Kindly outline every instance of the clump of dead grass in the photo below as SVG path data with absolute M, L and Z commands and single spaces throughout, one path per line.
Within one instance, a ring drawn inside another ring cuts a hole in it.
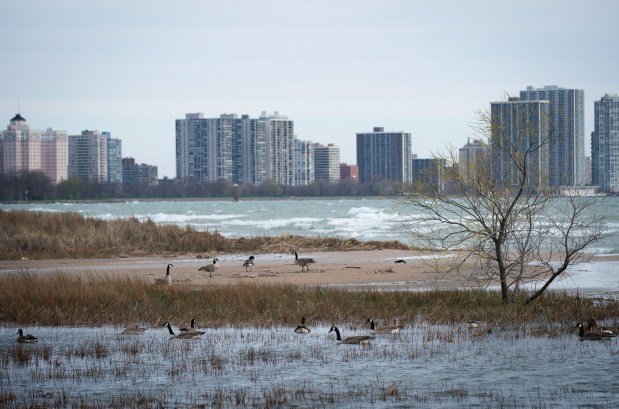
M 284 284 L 280 285 L 246 284 L 237 286 L 213 287 L 178 286 L 158 287 L 141 278 L 114 276 L 79 276 L 58 272 L 43 275 L 21 272 L 0 276 L 0 295 L 4 306 L 0 311 L 0 322 L 57 326 L 68 325 L 126 325 L 138 322 L 156 326 L 167 320 L 183 324 L 193 317 L 207 326 L 243 326 L 250 321 L 253 326 L 296 325 L 301 316 L 305 316 L 309 323 L 355 322 L 362 327 L 368 318 L 373 317 L 384 325 L 396 320 L 403 325 L 412 325 L 418 321 L 441 324 L 463 323 L 474 319 L 497 325 L 516 325 L 533 322 L 544 324 L 558 322 L 572 323 L 593 318 L 598 320 L 619 318 L 619 300 L 610 300 L 603 302 L 561 293 L 549 293 L 535 303 L 526 306 L 522 301 L 504 306 L 497 292 L 482 290 L 442 290 L 422 292 L 365 290 L 351 291 L 327 287 L 303 287 Z
M 158 224 L 151 220 L 141 221 L 136 218 L 119 218 L 111 220 L 103 220 L 84 216 L 78 213 L 65 212 L 59 213 L 37 212 L 22 210 L 0 211 L 0 259 L 19 259 L 23 257 L 31 259 L 86 258 L 109 258 L 127 256 L 142 256 L 156 254 L 167 254 L 257 252 L 288 252 L 294 249 L 329 251 L 391 249 L 408 249 L 409 247 L 397 241 L 379 242 L 375 241 L 365 242 L 350 238 L 314 236 L 308 237 L 291 235 L 227 238 L 217 232 L 199 231 L 188 225 L 184 227 L 166 224 Z

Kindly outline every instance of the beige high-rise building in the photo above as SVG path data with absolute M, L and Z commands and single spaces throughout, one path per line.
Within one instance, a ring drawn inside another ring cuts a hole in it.
M 22 171 L 42 171 L 55 184 L 67 179 L 68 174 L 67 166 L 68 144 L 66 131 L 60 131 L 49 128 L 45 131 L 31 130 L 26 120 L 18 113 L 11 119 L 8 128 L 0 134 L 0 170 L 5 174 L 15 174 Z
M 314 158 L 315 180 L 318 181 L 322 181 L 330 183 L 337 183 L 340 179 L 340 154 L 339 147 L 333 144 L 324 145 L 316 143 L 318 144 L 314 144 Z
M 68 175 L 71 177 L 78 177 L 85 181 L 101 183 L 107 182 L 107 164 L 107 137 L 97 131 L 84 130 L 80 135 L 69 135 L 69 152 Z

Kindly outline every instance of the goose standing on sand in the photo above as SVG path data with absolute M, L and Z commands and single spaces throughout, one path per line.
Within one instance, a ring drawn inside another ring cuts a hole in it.
M 128 327 L 123 330 L 122 333 L 123 334 L 136 335 L 143 334 L 146 330 L 146 328 L 140 327 L 136 325 L 137 326 L 132 327 Z
M 23 331 L 20 327 L 17 332 L 18 336 L 17 342 L 20 343 L 36 343 L 38 339 L 38 338 L 34 336 L 29 334 L 25 335 L 24 336 Z
M 335 326 L 332 326 L 329 331 L 329 333 L 334 332 L 336 333 L 336 338 L 338 343 L 345 344 L 369 344 L 372 339 L 372 336 L 353 336 L 342 339 L 339 329 Z
M 402 327 L 403 326 L 397 325 L 397 323 L 395 319 L 394 321 L 394 325 L 386 326 L 376 329 L 375 324 L 373 318 L 369 318 L 366 323 L 370 323 L 370 332 L 378 334 L 394 334 L 399 333 L 399 332 Z
M 305 317 L 302 317 L 301 319 L 301 323 L 295 328 L 294 332 L 297 333 L 301 334 L 310 333 L 311 331 L 311 329 L 305 325 Z
M 304 271 L 304 268 L 307 267 L 307 271 L 309 271 L 309 264 L 311 264 L 316 263 L 314 259 L 312 258 L 299 258 L 297 253 L 298 252 L 294 251 L 290 254 L 294 254 L 295 258 L 295 264 L 300 266 L 302 267 L 302 271 Z
M 192 331 L 182 332 L 177 335 L 178 334 L 175 334 L 172 328 L 170 323 L 167 321 L 161 326 L 167 326 L 168 329 L 170 334 L 170 339 L 194 339 L 199 337 L 205 333 L 206 332 L 200 331 Z
M 244 266 L 246 270 L 246 272 L 251 272 L 254 265 L 254 256 L 253 255 L 248 258 L 248 260 L 247 258 L 243 264 L 243 268 Z
M 213 263 L 199 268 L 199 271 L 205 271 L 209 272 L 209 277 L 212 277 L 212 273 L 216 271 L 219 267 L 219 264 L 216 263 L 219 261 L 218 258 L 214 258 L 213 261 Z
M 170 262 L 167 266 L 166 270 L 166 274 L 165 278 L 157 279 L 155 280 L 155 284 L 158 285 L 171 285 L 172 281 L 170 273 L 170 268 L 174 266 Z
M 584 325 L 581 323 L 579 323 L 575 326 L 580 329 L 579 330 L 579 335 L 578 335 L 580 340 L 606 340 L 611 338 L 615 336 L 615 335 L 610 334 L 602 332 L 586 332 L 585 329 Z

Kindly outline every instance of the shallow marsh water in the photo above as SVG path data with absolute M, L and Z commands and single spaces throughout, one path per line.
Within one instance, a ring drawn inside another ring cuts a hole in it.
M 205 329 L 206 334 L 195 340 L 170 339 L 166 328 L 152 328 L 141 335 L 121 335 L 121 328 L 30 327 L 23 330 L 39 337 L 38 344 L 17 344 L 17 328 L 3 327 L 0 336 L 0 407 L 70 407 L 85 403 L 100 406 L 192 407 L 373 407 L 619 407 L 619 343 L 617 338 L 601 342 L 580 341 L 570 325 L 548 324 L 516 326 L 512 328 L 472 329 L 465 325 L 443 326 L 413 323 L 396 335 L 376 335 L 370 346 L 337 344 L 326 326 L 315 326 L 310 334 L 295 334 L 292 328 L 229 328 Z M 343 337 L 368 333 L 361 323 L 355 328 L 345 324 L 340 327 Z

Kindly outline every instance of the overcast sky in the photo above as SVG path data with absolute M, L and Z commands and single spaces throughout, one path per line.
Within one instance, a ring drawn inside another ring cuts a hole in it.
M 473 135 L 469 125 L 477 112 L 507 94 L 516 95 L 528 85 L 585 89 L 586 145 L 588 152 L 593 125 L 593 103 L 607 93 L 619 93 L 619 1 L 523 0 L 515 2 L 489 1 L 362 1 L 267 1 L 156 1 L 21 0 L 0 2 L 0 111 L 6 127 L 18 108 L 32 129 L 54 128 L 78 134 L 85 129 L 107 131 L 123 142 L 123 155 L 159 167 L 159 176 L 175 177 L 175 119 L 184 118 L 186 113 L 201 112 L 212 118 L 224 113 L 248 114 L 253 117 L 276 111 L 293 119 L 298 139 L 339 145 L 343 162 L 356 163 L 355 133 L 381 126 L 387 131 L 406 131 L 412 134 L 412 151 L 422 157 L 445 150 L 448 143 L 460 147 Z

